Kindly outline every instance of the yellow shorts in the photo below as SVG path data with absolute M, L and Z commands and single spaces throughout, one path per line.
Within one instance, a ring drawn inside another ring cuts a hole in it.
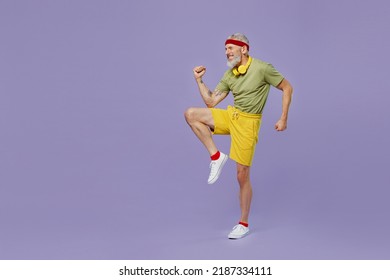
M 213 134 L 220 135 L 231 135 L 231 139 L 230 158 L 238 163 L 248 166 L 251 166 L 255 151 L 255 148 L 258 141 L 258 136 L 261 124 L 261 114 L 251 114 L 240 111 L 234 107 L 228 106 L 226 110 L 223 109 L 211 108 L 212 115 L 214 120 L 214 129 Z

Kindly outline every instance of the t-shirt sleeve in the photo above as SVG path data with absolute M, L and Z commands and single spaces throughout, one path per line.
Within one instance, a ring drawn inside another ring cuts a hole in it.
M 275 87 L 280 84 L 280 82 L 284 79 L 283 75 L 278 72 L 273 66 L 272 64 L 268 64 L 265 71 L 265 78 L 266 82 L 270 84 Z
M 230 92 L 230 88 L 227 82 L 227 78 L 228 74 L 226 71 L 219 83 L 217 84 L 216 89 L 217 90 L 221 92 Z

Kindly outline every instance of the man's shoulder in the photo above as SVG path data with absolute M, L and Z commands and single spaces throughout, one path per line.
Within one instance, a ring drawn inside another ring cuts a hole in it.
M 259 66 L 260 67 L 267 67 L 271 64 L 270 63 L 257 58 L 253 58 L 252 56 L 252 63 L 254 63 L 254 64 Z
M 273 64 L 270 63 L 259 59 L 253 58 L 252 57 L 252 62 L 254 66 L 254 68 L 262 72 L 262 73 L 266 73 L 273 72 L 277 71 L 273 65 Z

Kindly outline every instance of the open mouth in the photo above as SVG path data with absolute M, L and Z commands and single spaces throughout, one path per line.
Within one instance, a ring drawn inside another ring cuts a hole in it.
M 235 58 L 234 55 L 227 55 L 227 59 L 230 60 L 234 59 Z

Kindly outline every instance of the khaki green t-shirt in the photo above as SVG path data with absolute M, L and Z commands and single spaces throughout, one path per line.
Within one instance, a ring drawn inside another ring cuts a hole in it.
M 270 89 L 270 85 L 277 86 L 282 81 L 284 77 L 270 64 L 257 59 L 252 58 L 252 61 L 245 75 L 236 76 L 233 74 L 231 69 L 227 70 L 216 88 L 218 90 L 224 92 L 232 92 L 234 99 L 234 106 L 243 112 L 255 114 L 261 114 L 266 103 Z

